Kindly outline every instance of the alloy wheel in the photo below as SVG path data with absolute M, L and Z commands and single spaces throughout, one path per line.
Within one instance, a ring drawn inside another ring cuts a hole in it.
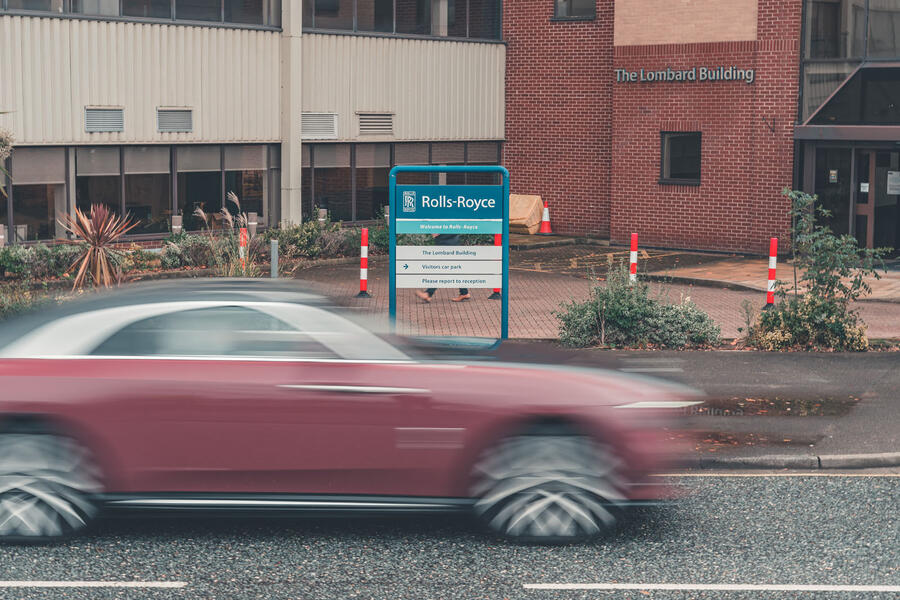
M 618 473 L 621 462 L 609 447 L 588 437 L 577 435 L 522 435 L 505 439 L 482 454 L 472 471 L 472 494 L 476 499 L 475 514 L 493 530 L 516 539 L 553 542 L 573 541 L 595 535 L 615 524 L 626 501 L 625 482 Z
M 85 528 L 97 511 L 90 499 L 90 495 L 101 491 L 100 471 L 88 450 L 71 438 L 47 434 L 0 433 L 0 540 L 9 541 L 47 540 L 70 535 Z

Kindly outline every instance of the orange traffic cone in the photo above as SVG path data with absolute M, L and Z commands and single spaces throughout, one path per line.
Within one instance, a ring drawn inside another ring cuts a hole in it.
M 552 230 L 550 222 L 548 203 L 545 199 L 544 201 L 543 213 L 541 225 L 538 234 L 541 235 L 552 235 Z

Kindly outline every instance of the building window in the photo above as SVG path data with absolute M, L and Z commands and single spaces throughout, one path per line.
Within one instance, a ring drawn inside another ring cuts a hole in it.
M 56 219 L 67 212 L 66 189 L 66 169 L 65 150 L 61 148 L 16 148 L 12 154 L 11 163 L 12 228 L 9 234 L 9 241 L 47 240 L 65 236 L 65 232 Z
M 331 219 L 335 221 L 352 220 L 351 146 L 347 144 L 324 144 L 315 146 L 313 157 L 314 172 L 313 177 L 313 188 L 314 209 L 327 209 Z
M 802 120 L 806 121 L 847 79 L 857 66 L 870 59 L 900 59 L 900 0 L 805 0 L 805 13 L 802 74 Z
M 119 12 L 119 0 L 71 0 L 71 12 L 78 14 L 108 16 L 118 16 Z
M 389 201 L 389 172 L 393 165 L 498 165 L 500 156 L 500 142 L 436 142 L 337 144 L 319 144 L 303 145 L 301 153 L 303 218 L 317 218 L 313 208 L 328 210 L 332 221 L 366 221 L 379 218 Z M 396 182 L 401 185 L 420 184 L 500 184 L 497 174 L 436 173 L 400 173 Z
M 120 152 L 119 147 L 78 147 L 76 151 L 76 208 L 89 215 L 92 204 L 105 204 L 111 213 L 120 213 L 121 185 Z
M 122 0 L 122 15 L 131 17 L 154 18 L 167 19 L 171 18 L 171 7 L 170 0 Z
M 139 224 L 132 232 L 136 234 L 168 233 L 172 211 L 171 202 L 170 148 L 166 146 L 135 146 L 124 148 L 125 211 L 134 218 L 139 220 Z
M 596 15 L 596 0 L 555 0 L 555 17 L 559 19 L 593 19 Z
M 265 212 L 268 184 L 266 174 L 266 146 L 225 146 L 225 176 L 226 208 L 233 214 L 240 212 L 247 213 L 256 213 L 258 225 L 265 223 Z M 238 197 L 240 208 L 227 201 L 227 192 L 232 192 Z
M 221 159 L 221 150 L 219 146 L 181 146 L 176 149 L 178 214 L 183 215 L 183 225 L 186 230 L 201 230 L 204 226 L 204 220 L 196 214 L 199 208 L 213 221 L 209 224 L 214 228 L 220 228 L 222 220 L 220 212 L 223 205 Z
M 64 4 L 64 0 L 8 0 L 7 6 L 8 10 L 22 10 L 46 12 L 61 13 L 65 12 Z
M 406 34 L 454 38 L 501 39 L 501 0 L 303 0 L 304 29 L 339 30 Z
M 8 0 L 5 10 L 46 12 L 67 14 L 104 16 L 109 17 L 134 17 L 169 21 L 176 20 L 215 22 L 254 26 L 281 27 L 281 0 Z M 0 12 L 4 11 L 3 0 L 0 0 Z
M 356 146 L 355 166 L 356 172 L 355 181 L 356 185 L 355 220 L 370 220 L 379 216 L 383 206 L 388 205 L 389 187 L 389 172 L 391 167 L 390 144 L 361 144 Z
M 883 0 L 877 3 L 870 3 L 868 20 L 869 26 L 867 45 L 867 56 L 875 58 L 893 58 L 900 57 L 900 0 Z
M 660 184 L 699 185 L 701 177 L 701 132 L 661 132 L 661 165 Z

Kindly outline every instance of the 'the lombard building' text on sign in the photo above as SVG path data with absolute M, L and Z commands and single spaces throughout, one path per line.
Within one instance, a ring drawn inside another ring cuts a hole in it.
M 719 66 L 717 67 L 694 67 L 687 69 L 673 69 L 669 67 L 662 70 L 653 70 L 641 69 L 634 71 L 626 69 L 616 69 L 616 82 L 623 83 L 670 82 L 686 83 L 701 82 L 719 82 L 742 81 L 748 84 L 755 83 L 755 70 L 732 67 Z

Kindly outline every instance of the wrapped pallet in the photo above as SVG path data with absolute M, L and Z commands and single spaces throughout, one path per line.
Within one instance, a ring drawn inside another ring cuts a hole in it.
M 510 232 L 533 235 L 539 230 L 542 217 L 543 204 L 540 195 L 534 195 L 510 194 Z

